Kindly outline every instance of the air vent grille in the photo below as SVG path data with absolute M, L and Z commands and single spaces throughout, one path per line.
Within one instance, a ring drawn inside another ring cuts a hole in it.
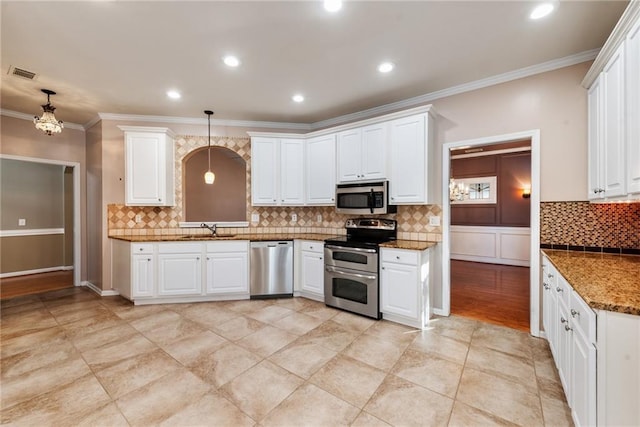
M 36 73 L 21 68 L 15 67 L 11 67 L 9 71 L 10 75 L 30 80 L 34 80 L 36 77 Z

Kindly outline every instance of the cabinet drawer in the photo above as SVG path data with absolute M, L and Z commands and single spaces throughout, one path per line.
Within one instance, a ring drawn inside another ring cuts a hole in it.
M 210 242 L 206 244 L 206 253 L 218 253 L 241 252 L 248 252 L 248 241 L 226 241 L 224 242 Z
M 569 303 L 572 289 L 564 277 L 558 273 L 557 275 L 556 286 L 551 288 L 556 292 L 556 294 L 560 300 L 561 298 L 567 308 L 569 307 Z
M 569 310 L 574 329 L 579 329 L 589 343 L 595 343 L 595 339 L 596 317 L 595 313 L 578 294 L 575 290 L 571 291 Z
M 132 246 L 132 254 L 149 254 L 153 253 L 153 244 L 151 243 L 133 243 Z
M 403 250 L 389 249 L 382 249 L 382 261 L 412 265 L 417 265 L 419 253 L 416 251 Z
M 323 253 L 324 244 L 320 241 L 301 241 L 301 250 L 304 251 L 318 253 Z
M 162 243 L 158 244 L 158 254 L 168 254 L 191 253 L 198 253 L 202 252 L 202 245 L 199 243 L 170 243 Z

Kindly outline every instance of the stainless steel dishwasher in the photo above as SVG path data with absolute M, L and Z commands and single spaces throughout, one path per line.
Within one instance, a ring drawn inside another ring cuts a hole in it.
M 293 296 L 293 241 L 252 241 L 250 245 L 251 250 L 250 261 L 250 294 L 252 299 Z

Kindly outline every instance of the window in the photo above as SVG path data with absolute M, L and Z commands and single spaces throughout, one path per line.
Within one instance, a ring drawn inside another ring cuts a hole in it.
M 497 176 L 490 177 L 482 177 L 451 179 L 450 186 L 450 200 L 452 204 L 495 204 L 497 201 Z

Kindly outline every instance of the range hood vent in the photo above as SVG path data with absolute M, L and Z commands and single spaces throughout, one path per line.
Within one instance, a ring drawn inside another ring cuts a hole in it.
M 11 66 L 9 70 L 9 75 L 18 77 L 23 78 L 29 80 L 35 80 L 37 76 L 37 74 L 33 72 L 20 68 L 12 66 Z

